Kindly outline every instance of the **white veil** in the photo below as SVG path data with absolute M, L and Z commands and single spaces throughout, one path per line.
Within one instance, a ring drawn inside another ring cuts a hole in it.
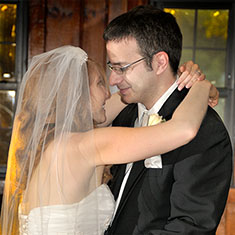
M 19 207 L 22 215 L 28 215 L 29 211 L 35 208 L 53 205 L 59 205 L 76 203 L 88 195 L 96 187 L 97 181 L 95 171 L 95 167 L 87 174 L 83 178 L 83 172 L 84 166 L 72 166 L 69 164 L 70 158 L 69 153 L 69 143 L 74 132 L 82 133 L 93 129 L 93 122 L 91 109 L 87 63 L 88 58 L 86 53 L 80 48 L 69 46 L 64 46 L 34 57 L 26 73 L 23 78 L 20 90 L 9 153 L 7 170 L 1 216 L 1 225 L 2 235 L 19 234 L 19 220 L 18 215 Z M 43 227 L 43 234 L 47 234 L 47 228 Z M 87 164 L 94 164 L 87 160 Z M 73 189 L 77 183 L 78 187 Z M 80 170 L 80 177 L 77 177 Z

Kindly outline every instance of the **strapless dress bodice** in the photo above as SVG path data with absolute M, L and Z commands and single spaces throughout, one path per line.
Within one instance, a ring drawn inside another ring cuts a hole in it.
M 106 184 L 102 184 L 102 185 L 98 187 L 91 193 L 85 198 L 79 202 L 74 204 L 64 205 L 56 205 L 48 206 L 37 208 L 32 209 L 28 215 L 24 215 L 21 213 L 21 209 L 19 206 L 19 225 L 20 235 L 89 235 L 102 235 L 107 228 L 111 220 L 114 209 L 115 202 L 112 194 L 109 188 Z

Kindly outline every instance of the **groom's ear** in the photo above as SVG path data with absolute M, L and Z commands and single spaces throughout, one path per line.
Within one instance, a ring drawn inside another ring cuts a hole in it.
M 152 67 L 156 74 L 156 75 L 160 75 L 162 73 L 168 68 L 169 64 L 169 58 L 167 53 L 163 51 L 161 51 L 157 53 L 153 56 L 152 63 Z

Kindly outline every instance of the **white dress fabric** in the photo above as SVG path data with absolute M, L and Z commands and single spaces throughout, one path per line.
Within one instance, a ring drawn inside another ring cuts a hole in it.
M 52 235 L 60 235 L 64 234 L 69 235 L 102 235 L 107 228 L 110 222 L 114 209 L 115 202 L 112 194 L 109 188 L 106 184 L 103 184 L 97 188 L 85 198 L 81 201 L 77 203 L 69 205 L 60 205 L 48 206 L 39 208 L 35 208 L 30 211 L 29 215 L 22 215 L 19 206 L 19 213 L 20 235 L 41 235 L 45 234 Z M 97 209 L 97 199 L 99 207 Z M 42 232 L 45 228 L 46 233 Z M 97 213 L 99 216 L 97 222 Z

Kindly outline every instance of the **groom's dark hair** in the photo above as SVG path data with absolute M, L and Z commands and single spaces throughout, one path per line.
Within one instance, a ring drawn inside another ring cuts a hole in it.
M 140 53 L 146 58 L 147 65 L 151 68 L 152 56 L 158 52 L 163 51 L 167 53 L 169 58 L 169 62 L 171 67 L 174 74 L 176 75 L 179 64 L 181 56 L 182 46 L 182 35 L 179 27 L 174 16 L 159 9 L 153 6 L 149 5 L 139 6 L 134 8 L 128 12 L 121 15 L 112 20 L 108 25 L 104 32 L 103 37 L 106 42 L 111 41 L 119 41 L 126 38 L 131 37 L 135 38 L 137 42 L 140 49 Z

